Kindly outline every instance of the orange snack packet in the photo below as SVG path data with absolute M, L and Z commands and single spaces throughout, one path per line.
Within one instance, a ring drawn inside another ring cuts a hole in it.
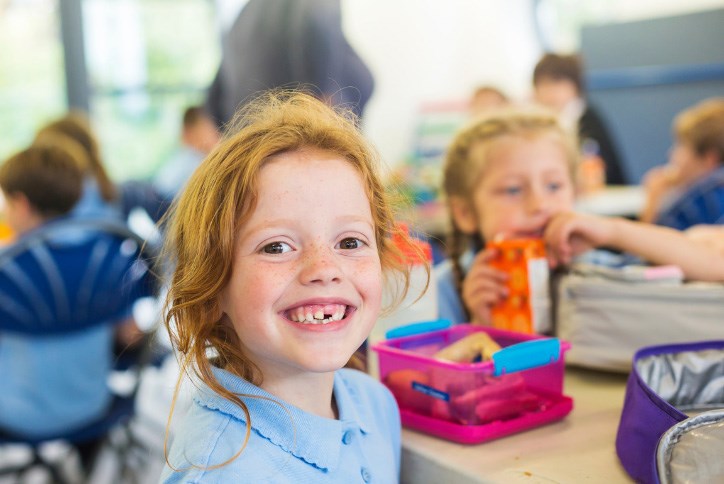
M 552 330 L 550 313 L 549 274 L 543 241 L 539 239 L 514 239 L 488 243 L 486 247 L 498 250 L 498 256 L 489 262 L 490 266 L 507 273 L 510 277 L 507 286 L 509 293 L 508 297 L 493 307 L 491 314 L 493 327 L 523 333 L 543 333 Z

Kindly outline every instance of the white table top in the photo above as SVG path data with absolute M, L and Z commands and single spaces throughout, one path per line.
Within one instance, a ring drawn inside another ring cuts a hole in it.
M 575 207 L 577 211 L 585 212 L 605 216 L 620 216 L 633 217 L 638 216 L 643 208 L 645 201 L 645 193 L 643 187 L 634 185 L 635 186 L 611 186 L 607 187 L 601 191 L 579 197 L 576 201 Z
M 568 367 L 564 381 L 564 393 L 574 399 L 574 409 L 567 417 L 560 421 L 514 435 L 476 445 L 457 444 L 403 428 L 402 483 L 475 483 L 479 482 L 506 483 L 603 483 L 632 482 L 619 463 L 615 450 L 615 439 L 625 391 L 626 375 L 606 373 Z

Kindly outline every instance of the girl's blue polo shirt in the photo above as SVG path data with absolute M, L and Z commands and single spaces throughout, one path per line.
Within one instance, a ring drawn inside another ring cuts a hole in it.
M 229 463 L 217 468 L 207 468 L 227 461 L 240 450 L 245 438 L 246 418 L 241 408 L 200 384 L 192 406 L 174 436 L 168 460 L 180 472 L 174 472 L 167 464 L 162 474 L 160 483 L 220 483 L 243 482 L 304 483 L 395 483 L 399 481 L 400 461 L 400 420 L 398 407 L 391 393 L 380 383 L 362 372 L 346 369 L 336 371 L 334 379 L 334 393 L 339 413 L 339 420 L 320 417 L 283 402 L 256 386 L 226 371 L 214 368 L 214 375 L 225 388 L 241 395 L 250 412 L 252 429 L 248 444 L 241 454 Z

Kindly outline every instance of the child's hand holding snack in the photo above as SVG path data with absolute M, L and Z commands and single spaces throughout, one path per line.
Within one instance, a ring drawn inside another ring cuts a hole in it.
M 510 276 L 504 272 L 489 266 L 489 261 L 496 257 L 496 249 L 486 249 L 477 254 L 471 268 L 462 283 L 462 299 L 470 314 L 471 323 L 482 325 L 490 325 L 491 319 L 491 308 L 509 295 L 506 283 Z

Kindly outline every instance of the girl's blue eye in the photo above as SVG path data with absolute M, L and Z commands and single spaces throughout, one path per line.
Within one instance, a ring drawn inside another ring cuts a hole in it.
M 338 245 L 340 249 L 348 250 L 352 250 L 357 249 L 363 246 L 365 244 L 359 239 L 350 237 L 342 240 Z
M 558 182 L 552 182 L 548 184 L 548 187 L 549 191 L 554 192 L 555 192 L 561 189 L 562 187 L 562 183 Z
M 503 193 L 507 195 L 513 196 L 518 195 L 523 191 L 520 187 L 510 186 L 512 187 L 506 187 L 503 189 Z
M 283 242 L 273 242 L 266 245 L 262 248 L 262 251 L 267 254 L 280 254 L 288 252 L 292 250 L 290 246 Z

